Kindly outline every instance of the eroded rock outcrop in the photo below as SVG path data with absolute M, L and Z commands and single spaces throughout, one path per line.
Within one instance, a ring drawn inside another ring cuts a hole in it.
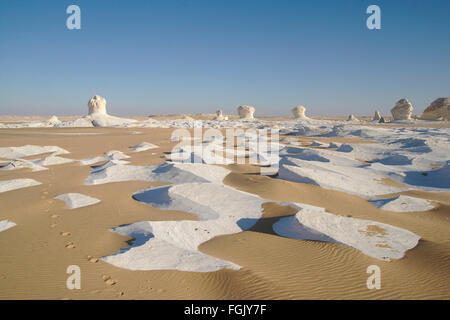
M 118 126 L 125 126 L 137 121 L 133 119 L 128 119 L 117 117 L 112 116 L 107 114 L 106 107 L 106 101 L 102 96 L 96 95 L 88 101 L 88 112 L 89 112 L 88 116 L 83 118 L 91 122 L 93 126 L 101 127 Z
M 299 119 L 303 118 L 307 118 L 305 114 L 306 108 L 303 106 L 302 105 L 298 105 L 291 110 L 294 116 L 294 118 Z
M 450 98 L 446 97 L 448 98 L 439 98 L 433 101 L 424 111 L 421 118 L 425 120 L 450 120 Z
M 380 111 L 375 111 L 374 117 L 373 117 L 372 121 L 379 121 L 381 120 L 381 116 L 379 112 Z
M 411 120 L 412 110 L 413 112 L 413 107 L 411 103 L 406 98 L 398 101 L 395 106 L 391 109 L 392 117 L 393 115 L 393 120 Z
M 212 119 L 215 120 L 220 120 L 218 121 L 224 120 L 228 120 L 228 117 L 223 115 L 223 113 L 221 109 L 219 109 L 218 111 L 217 109 L 216 116 Z
M 241 119 L 254 119 L 254 117 L 253 115 L 255 111 L 255 108 L 252 106 L 243 105 L 238 107 L 238 114 Z
M 107 114 L 106 109 L 106 101 L 103 97 L 96 95 L 94 97 L 89 100 L 88 105 L 89 111 L 88 113 L 89 115 L 94 114 Z

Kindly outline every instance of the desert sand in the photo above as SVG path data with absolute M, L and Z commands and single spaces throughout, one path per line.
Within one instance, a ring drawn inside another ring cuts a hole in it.
M 33 164 L 29 167 L 0 171 L 0 180 L 33 179 L 41 184 L 0 193 L 0 221 L 9 220 L 17 225 L 0 232 L 0 299 L 449 299 L 450 277 L 450 192 L 443 185 L 403 189 L 404 183 L 383 176 L 379 185 L 403 191 L 369 197 L 322 186 L 320 179 L 314 184 L 261 175 L 259 166 L 248 164 L 230 164 L 216 165 L 230 171 L 222 181 L 225 186 L 262 198 L 261 218 L 247 230 L 229 234 L 218 235 L 199 245 L 199 252 L 241 267 L 237 269 L 224 268 L 211 272 L 168 270 L 130 270 L 106 262 L 101 258 L 110 256 L 131 245 L 133 237 L 119 235 L 110 229 L 145 221 L 202 220 L 200 215 L 182 210 L 164 210 L 135 199 L 132 195 L 141 190 L 171 184 L 166 181 L 127 181 L 92 184 L 85 184 L 94 167 L 112 160 L 115 166 L 152 166 L 164 163 L 177 142 L 170 138 L 174 128 L 133 127 L 111 128 L 4 128 L 0 129 L 0 147 L 39 146 L 57 146 L 71 153 L 56 155 L 74 161 L 51 165 L 33 161 L 51 153 L 22 157 Z M 405 252 L 402 258 L 385 261 L 369 256 L 351 246 L 325 241 L 301 240 L 280 236 L 272 228 L 281 218 L 292 217 L 298 210 L 282 203 L 300 203 L 322 208 L 335 215 L 347 218 L 363 219 L 404 229 L 420 237 L 418 244 Z M 340 153 L 327 145 L 334 142 L 337 146 L 374 145 L 374 141 L 361 137 L 283 135 L 279 138 L 289 140 L 289 146 L 311 149 L 315 156 Z M 429 200 L 427 210 L 402 212 L 384 210 L 371 203 L 376 198 L 394 198 L 400 195 Z M 93 204 L 71 209 L 68 203 L 54 197 L 75 192 L 101 201 Z M 377 264 L 382 272 L 382 290 L 368 290 L 366 267 Z M 81 268 L 81 290 L 66 289 L 67 269 L 72 264 Z M 389 124 L 409 128 L 449 128 L 448 124 L 423 123 Z M 79 161 L 99 157 L 100 161 L 83 165 Z M 356 161 L 370 165 L 369 158 L 363 160 L 355 153 Z M 0 157 L 0 165 L 7 165 L 10 159 Z M 339 164 L 348 160 L 329 158 Z M 37 164 L 48 169 L 42 171 Z M 374 127 L 368 122 L 365 127 Z

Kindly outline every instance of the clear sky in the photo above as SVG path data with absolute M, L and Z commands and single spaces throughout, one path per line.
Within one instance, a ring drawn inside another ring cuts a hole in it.
M 109 114 L 117 115 L 146 115 L 162 113 L 212 113 L 221 108 L 226 113 L 235 113 L 238 106 L 244 104 L 256 106 L 256 115 L 290 115 L 290 109 L 299 104 L 306 105 L 308 115 L 370 115 L 377 109 L 387 115 L 398 99 L 406 97 L 412 102 L 418 115 L 436 98 L 450 96 L 450 0 L 396 0 L 380 1 L 374 0 L 310 1 L 292 0 L 126 0 L 0 0 L 0 114 L 33 115 L 83 115 L 87 113 L 87 102 L 95 93 L 105 97 Z M 366 26 L 366 7 L 375 3 L 381 7 L 381 30 L 369 30 Z M 66 9 L 71 3 L 81 7 L 81 30 L 67 30 L 66 25 Z

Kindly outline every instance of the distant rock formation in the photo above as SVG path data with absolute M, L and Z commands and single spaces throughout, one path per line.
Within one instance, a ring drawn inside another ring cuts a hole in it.
M 224 120 L 228 120 L 228 117 L 223 115 L 222 111 L 220 108 L 218 111 L 217 109 L 216 115 L 213 119 L 213 120 L 217 120 L 221 121 Z
M 350 114 L 347 119 L 347 121 L 360 121 L 352 114 Z
M 294 116 L 294 118 L 298 119 L 301 118 L 307 118 L 305 114 L 306 108 L 300 104 L 292 109 L 292 112 Z
M 77 119 L 76 121 L 86 120 L 91 121 L 92 125 L 97 127 L 120 126 L 125 126 L 137 121 L 133 119 L 128 119 L 111 116 L 106 112 L 106 100 L 100 96 L 96 95 L 88 101 L 88 107 L 89 115 L 81 119 Z
M 106 101 L 103 97 L 96 95 L 94 97 L 90 99 L 88 103 L 89 111 L 88 115 L 95 114 L 107 114 L 106 109 Z
M 51 118 L 47 120 L 47 123 L 53 125 L 62 123 L 61 122 L 56 116 L 52 116 Z
M 427 120 L 450 120 L 450 98 L 446 97 L 448 98 L 439 98 L 433 101 L 424 111 L 421 117 L 422 119 Z
M 374 117 L 373 117 L 372 121 L 379 121 L 381 120 L 381 116 L 379 112 L 380 111 L 375 111 Z
M 255 111 L 255 108 L 252 106 L 243 105 L 238 107 L 238 115 L 239 115 L 241 119 L 254 119 L 254 117 L 253 115 Z
M 406 98 L 398 101 L 395 106 L 391 109 L 392 117 L 393 115 L 393 120 L 411 120 L 412 110 L 413 112 L 413 107 L 411 103 Z

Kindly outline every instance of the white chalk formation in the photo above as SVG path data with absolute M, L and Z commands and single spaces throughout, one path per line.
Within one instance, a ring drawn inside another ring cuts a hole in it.
M 380 111 L 375 111 L 374 117 L 373 117 L 372 121 L 380 122 L 379 121 L 381 120 L 381 116 L 379 112 Z
M 88 101 L 88 115 L 85 119 L 90 120 L 93 126 L 104 127 L 114 126 L 118 126 L 125 127 L 131 124 L 136 122 L 136 120 L 130 119 L 121 118 L 112 116 L 107 113 L 106 106 L 106 100 L 100 96 L 96 95 Z
M 216 116 L 212 119 L 215 120 L 219 121 L 228 120 L 228 117 L 223 115 L 223 113 L 221 109 L 219 109 L 218 111 L 217 109 Z
M 74 209 L 89 206 L 100 202 L 100 200 L 95 198 L 91 197 L 78 193 L 66 193 L 68 194 L 63 194 L 56 197 L 54 198 L 56 199 L 64 201 L 70 209 Z
M 421 117 L 421 119 L 426 120 L 450 120 L 450 98 L 439 98 L 435 100 L 424 110 L 424 111 Z
M 411 103 L 406 98 L 398 101 L 397 102 L 395 106 L 391 109 L 392 117 L 393 115 L 393 120 L 411 120 L 412 110 L 413 112 L 413 107 Z
M 16 226 L 16 223 L 6 220 L 1 220 L 0 223 L 0 232 L 5 231 L 8 229 L 12 228 L 12 227 Z
M 347 121 L 360 121 L 352 114 L 350 114 L 347 119 Z
M 35 180 L 26 178 L 21 178 L 23 179 L 17 179 L 0 181 L 0 193 L 11 191 L 19 189 L 33 186 L 40 185 L 41 183 Z
M 398 212 L 418 212 L 431 210 L 435 207 L 428 200 L 401 195 L 396 197 L 386 199 L 372 200 L 371 203 L 375 206 L 381 209 L 389 211 Z
M 371 257 L 381 260 L 388 261 L 402 258 L 407 250 L 414 248 L 418 243 L 420 237 L 410 231 L 374 221 L 360 219 L 340 216 L 325 212 L 324 208 L 316 207 L 298 203 L 285 203 L 288 205 L 293 206 L 299 210 L 296 215 L 280 219 L 278 222 L 273 225 L 273 230 L 278 234 L 285 237 L 303 240 L 310 240 L 331 242 L 343 244 L 350 246 L 358 250 Z
M 55 116 L 53 116 L 47 120 L 47 123 L 50 125 L 56 125 L 61 123 L 61 121 Z
M 254 119 L 254 116 L 255 108 L 252 106 L 243 105 L 238 107 L 238 114 L 241 119 Z
M 96 95 L 94 97 L 90 99 L 88 103 L 89 113 L 88 112 L 89 115 L 94 114 L 101 114 L 105 115 L 107 114 L 106 109 L 106 101 L 103 97 Z
M 159 148 L 160 147 L 156 145 L 148 142 L 143 142 L 139 144 L 134 146 L 130 147 L 132 150 L 132 152 L 141 152 L 153 149 Z
M 298 105 L 291 110 L 293 114 L 295 119 L 302 119 L 307 118 L 305 114 L 306 108 L 304 106 L 300 105 Z

